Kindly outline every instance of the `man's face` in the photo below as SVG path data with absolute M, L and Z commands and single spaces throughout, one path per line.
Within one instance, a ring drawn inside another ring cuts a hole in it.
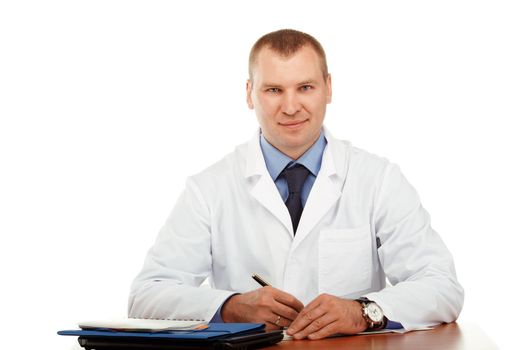
M 285 58 L 267 48 L 263 48 L 258 55 L 256 63 L 253 68 L 252 80 L 247 82 L 247 101 L 249 108 L 254 109 L 264 137 L 277 149 L 294 159 L 299 158 L 319 137 L 326 111 L 326 106 L 331 100 L 331 77 L 324 78 L 322 73 L 320 59 L 316 52 L 310 46 L 305 46 L 293 55 Z

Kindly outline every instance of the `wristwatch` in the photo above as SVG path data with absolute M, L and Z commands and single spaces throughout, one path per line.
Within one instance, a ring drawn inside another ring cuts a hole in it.
M 384 314 L 382 310 L 379 305 L 372 301 L 360 299 L 358 299 L 362 306 L 362 315 L 368 325 L 368 330 L 379 330 L 384 328 L 385 324 L 385 319 Z

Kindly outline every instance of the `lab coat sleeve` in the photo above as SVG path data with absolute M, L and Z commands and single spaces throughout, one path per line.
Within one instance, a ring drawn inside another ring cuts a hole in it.
M 464 296 L 463 289 L 457 280 L 452 256 L 440 237 L 431 227 L 429 214 L 422 206 L 415 190 L 402 175 L 397 165 L 389 164 L 386 169 L 382 184 L 376 196 L 373 215 L 376 235 L 381 243 L 378 252 L 379 259 L 386 276 L 392 285 L 380 291 L 364 295 L 379 304 L 387 317 L 391 320 L 399 322 L 408 330 L 418 329 L 456 320 L 462 308 Z
M 133 282 L 129 298 L 128 311 L 129 317 L 140 318 L 171 319 L 197 319 L 209 321 L 224 301 L 235 292 L 214 289 L 200 285 L 210 275 L 212 262 L 210 232 L 210 211 L 195 181 L 189 177 L 186 187 L 161 230 L 155 243 L 148 253 L 142 270 Z

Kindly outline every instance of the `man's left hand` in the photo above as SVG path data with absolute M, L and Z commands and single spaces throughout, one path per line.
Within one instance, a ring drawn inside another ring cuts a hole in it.
M 295 339 L 321 339 L 338 333 L 343 334 L 354 334 L 366 330 L 368 326 L 362 314 L 362 307 L 360 303 L 354 300 L 348 300 L 326 294 L 322 294 L 309 303 L 298 315 L 288 328 L 287 333 Z

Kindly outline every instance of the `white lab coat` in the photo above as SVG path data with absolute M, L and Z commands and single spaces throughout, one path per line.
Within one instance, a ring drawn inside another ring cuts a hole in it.
M 132 285 L 129 303 L 130 317 L 155 318 L 201 319 L 210 320 L 225 299 L 235 292 L 246 292 L 260 287 L 250 276 L 256 272 L 276 287 L 290 293 L 306 304 L 322 293 L 348 298 L 366 297 L 377 302 L 390 320 L 401 322 L 406 329 L 414 329 L 454 321 L 458 316 L 463 304 L 463 290 L 456 278 L 452 256 L 438 235 L 430 226 L 430 217 L 421 204 L 416 192 L 403 176 L 398 167 L 384 159 L 354 147 L 348 142 L 335 139 L 325 130 L 327 141 L 320 170 L 305 205 L 295 238 L 289 213 L 267 170 L 259 142 L 259 134 L 217 163 L 187 180 L 186 187 L 147 255 L 143 269 Z M 208 276 L 211 288 L 199 287 Z

